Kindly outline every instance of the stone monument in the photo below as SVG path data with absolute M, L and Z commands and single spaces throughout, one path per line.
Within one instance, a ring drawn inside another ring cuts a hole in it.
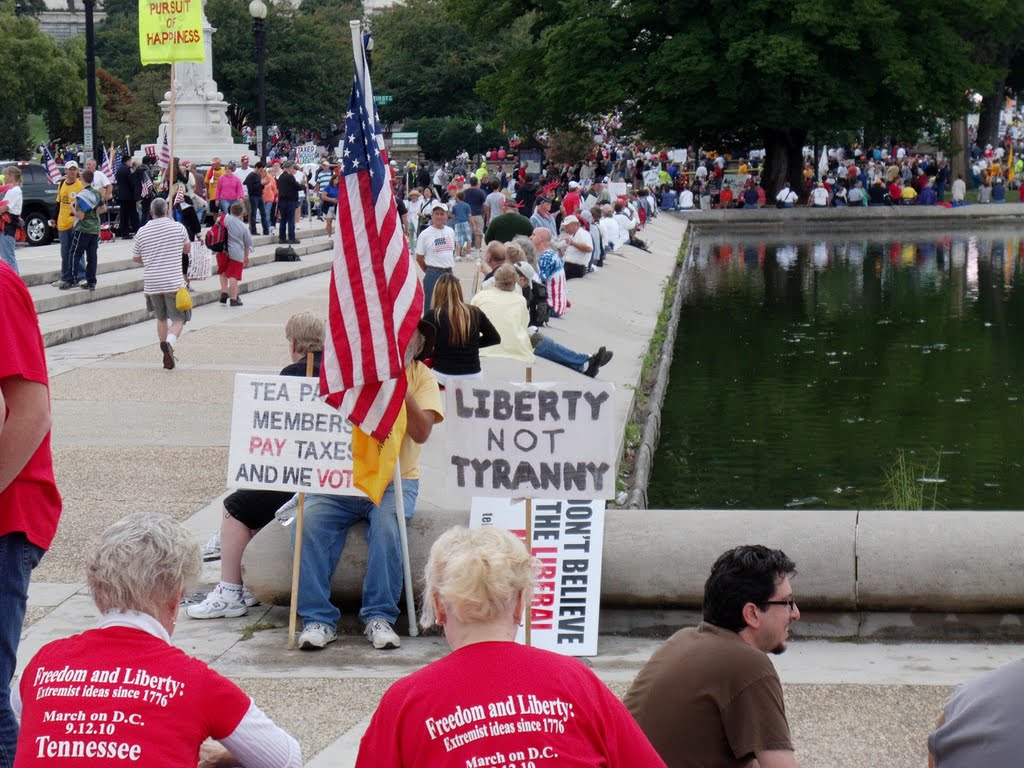
M 259 158 L 247 145 L 234 143 L 227 114 L 227 104 L 213 77 L 212 35 L 214 31 L 203 10 L 205 62 L 174 63 L 175 113 L 173 151 L 178 158 L 197 164 L 207 164 L 216 156 L 225 163 L 230 160 L 238 161 L 244 154 L 254 161 Z M 167 91 L 161 104 L 162 116 L 157 138 L 157 147 L 162 146 L 165 134 L 170 130 L 171 92 Z

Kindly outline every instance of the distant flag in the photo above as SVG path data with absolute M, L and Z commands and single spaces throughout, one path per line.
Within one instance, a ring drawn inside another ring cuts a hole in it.
M 103 146 L 102 164 L 101 169 L 104 174 L 109 178 L 114 174 L 110 163 L 110 158 L 106 146 Z
M 122 163 L 122 158 L 123 156 L 120 147 L 118 147 L 115 153 L 114 161 L 113 166 L 113 170 L 115 173 Z
M 340 154 L 341 178 L 338 197 L 338 227 L 329 297 L 328 325 L 320 377 L 321 392 L 336 407 L 339 403 L 359 430 L 380 443 L 401 441 L 401 413 L 406 392 L 405 352 L 423 312 L 423 290 L 416 275 L 396 209 L 380 124 L 374 106 L 369 70 L 364 58 L 357 53 L 355 74 L 345 123 L 346 131 Z M 371 472 L 384 480 L 383 485 L 369 486 L 357 480 L 355 484 L 378 499 L 393 471 L 394 461 L 389 468 L 382 464 Z M 355 477 L 365 476 L 358 460 L 355 467 Z M 353 433 L 354 446 L 364 437 Z
M 165 131 L 163 141 L 159 151 L 158 164 L 158 168 L 162 173 L 166 173 L 170 165 L 170 151 L 167 132 Z
M 184 202 L 185 194 L 185 183 L 178 183 L 176 193 L 174 198 L 173 205 L 179 205 Z
M 818 170 L 819 180 L 824 180 L 828 172 L 829 167 L 828 163 L 827 146 L 824 145 L 818 165 Z
M 40 147 L 42 154 L 43 164 L 45 165 L 51 183 L 57 184 L 61 176 L 60 171 L 46 145 L 41 145 Z

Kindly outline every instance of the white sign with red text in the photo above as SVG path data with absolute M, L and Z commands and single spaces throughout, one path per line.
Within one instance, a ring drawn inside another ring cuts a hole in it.
M 319 399 L 319 382 L 317 378 L 238 374 L 235 381 L 227 478 L 228 487 L 344 495 L 365 495 L 352 485 L 351 425 L 342 414 Z
M 531 646 L 570 656 L 595 656 L 597 652 L 599 622 L 605 505 L 604 500 L 564 500 L 545 499 L 533 501 L 532 552 L 541 565 L 531 606 Z M 470 528 L 492 525 L 507 529 L 525 541 L 526 535 L 526 502 L 522 500 L 477 497 L 472 500 Z M 525 643 L 525 627 L 520 627 L 516 642 Z

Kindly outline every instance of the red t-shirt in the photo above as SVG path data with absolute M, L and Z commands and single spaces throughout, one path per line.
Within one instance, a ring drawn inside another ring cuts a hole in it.
M 159 766 L 163 768 L 196 768 L 200 746 L 208 737 L 219 740 L 232 734 L 250 707 L 251 699 L 229 680 L 167 642 L 138 628 L 116 626 L 92 630 L 47 644 L 32 659 L 21 676 L 22 719 L 14 768 L 37 766 L 68 768 L 125 768 L 129 766 Z
M 54 480 L 50 442 L 52 437 L 48 431 L 35 452 L 15 479 L 0 495 L 0 536 L 22 531 L 32 544 L 48 550 L 56 530 L 62 507 L 62 501 Z M 17 376 L 49 387 L 44 348 L 32 299 L 23 281 L 9 266 L 3 264 L 0 269 L 0 380 Z
M 664 764 L 623 705 L 599 679 L 578 660 L 508 642 L 485 642 L 468 645 L 394 684 L 384 696 L 362 740 L 355 768 L 404 768 L 415 765 L 436 768 L 464 768 L 471 766 L 533 765 L 537 768 L 564 768 L 636 766 L 664 768 Z
M 574 215 L 576 211 L 580 208 L 581 200 L 579 193 L 572 191 L 565 195 L 561 203 L 562 210 L 565 216 Z

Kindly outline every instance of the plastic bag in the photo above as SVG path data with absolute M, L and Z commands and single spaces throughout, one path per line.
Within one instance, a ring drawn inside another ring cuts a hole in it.
M 187 288 L 184 285 L 177 290 L 175 302 L 178 311 L 183 312 L 190 310 L 193 306 L 192 300 Z

